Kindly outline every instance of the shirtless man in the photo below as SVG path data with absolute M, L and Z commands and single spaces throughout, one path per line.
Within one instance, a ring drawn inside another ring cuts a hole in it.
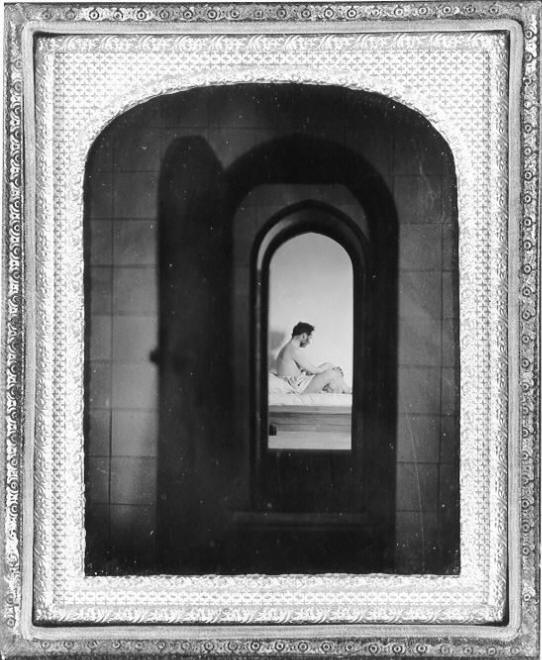
M 277 374 L 283 378 L 294 388 L 297 393 L 316 393 L 324 391 L 336 393 L 351 393 L 352 389 L 348 387 L 344 381 L 342 370 L 330 363 L 325 363 L 315 366 L 302 354 L 302 349 L 309 344 L 314 327 L 308 323 L 300 322 L 293 328 L 291 340 L 281 349 L 277 358 Z

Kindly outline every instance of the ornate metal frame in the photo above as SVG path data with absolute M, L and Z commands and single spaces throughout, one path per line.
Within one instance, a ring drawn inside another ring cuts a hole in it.
M 3 500 L 1 509 L 3 590 L 0 623 L 5 655 L 147 654 L 218 655 L 292 654 L 409 656 L 536 655 L 538 647 L 538 524 L 539 278 L 540 56 L 540 7 L 534 2 L 455 1 L 445 4 L 429 2 L 286 4 L 13 5 L 7 13 L 6 179 L 2 316 Z M 295 81 L 316 84 L 335 84 L 382 93 L 424 114 L 449 142 L 457 164 L 460 241 L 461 389 L 461 574 L 457 576 L 347 576 L 85 577 L 83 573 L 82 386 L 83 327 L 82 246 L 82 184 L 85 159 L 92 140 L 114 116 L 153 96 L 205 84 L 241 81 Z

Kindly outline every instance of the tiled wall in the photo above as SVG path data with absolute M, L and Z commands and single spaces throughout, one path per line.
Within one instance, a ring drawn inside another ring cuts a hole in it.
M 87 311 L 89 344 L 87 375 L 89 380 L 87 444 L 88 448 L 87 478 L 92 524 L 86 528 L 97 531 L 91 539 L 91 556 L 107 550 L 112 558 L 121 557 L 124 563 L 135 557 L 144 564 L 153 559 L 156 497 L 157 411 L 158 380 L 157 368 L 149 359 L 158 339 L 156 258 L 156 186 L 159 164 L 155 136 L 147 132 L 147 146 L 138 138 L 130 139 L 131 122 L 119 122 L 117 130 L 105 133 L 90 163 L 88 186 L 89 214 L 87 227 L 89 291 Z M 153 166 L 150 158 L 153 148 L 157 155 Z M 114 571 L 116 560 L 107 565 Z M 146 127 L 148 118 L 143 114 L 142 119 Z
M 449 160 L 435 148 L 423 150 L 421 137 L 398 122 L 395 134 L 392 185 L 400 225 L 399 248 L 399 361 L 396 517 L 397 567 L 404 572 L 435 569 L 452 571 L 458 569 L 457 541 L 459 532 L 457 516 L 459 431 L 458 424 L 459 403 L 457 265 L 457 231 L 454 216 L 454 191 Z
M 397 570 L 420 572 L 454 565 L 454 552 L 442 553 L 457 536 L 458 430 L 456 343 L 458 329 L 453 194 L 452 167 L 439 141 L 428 144 L 423 123 L 402 123 L 401 114 L 347 102 L 339 113 L 336 97 L 319 94 L 317 103 L 306 90 L 299 97 L 278 94 L 281 111 L 277 116 L 266 102 L 254 102 L 250 91 L 236 95 L 231 87 L 224 93 L 206 89 L 169 97 L 140 106 L 113 123 L 98 139 L 87 169 L 87 316 L 89 329 L 87 462 L 89 570 L 144 570 L 153 561 L 156 518 L 157 418 L 158 374 L 149 354 L 157 346 L 157 187 L 161 158 L 173 138 L 199 134 L 206 138 L 225 168 L 254 145 L 296 131 L 327 137 L 357 150 L 378 169 L 394 195 L 399 221 L 399 369 L 397 467 Z

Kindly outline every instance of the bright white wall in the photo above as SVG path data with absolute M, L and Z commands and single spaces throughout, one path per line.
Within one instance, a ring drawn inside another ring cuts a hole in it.
M 300 321 L 308 322 L 315 326 L 311 344 L 305 349 L 310 360 L 315 363 L 330 362 L 342 366 L 347 384 L 352 384 L 353 338 L 353 277 L 351 260 L 345 250 L 332 239 L 316 233 L 307 233 L 291 239 L 278 248 L 271 261 L 269 287 L 269 352 L 275 357 L 280 348 L 290 337 L 293 326 Z

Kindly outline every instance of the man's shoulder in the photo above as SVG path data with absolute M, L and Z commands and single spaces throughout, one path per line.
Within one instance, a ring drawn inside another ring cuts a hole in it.
M 289 352 L 289 356 L 293 358 L 295 361 L 299 356 L 303 355 L 300 347 L 294 345 Z
M 280 350 L 277 355 L 279 358 L 283 356 L 289 352 L 289 344 L 285 344 Z

